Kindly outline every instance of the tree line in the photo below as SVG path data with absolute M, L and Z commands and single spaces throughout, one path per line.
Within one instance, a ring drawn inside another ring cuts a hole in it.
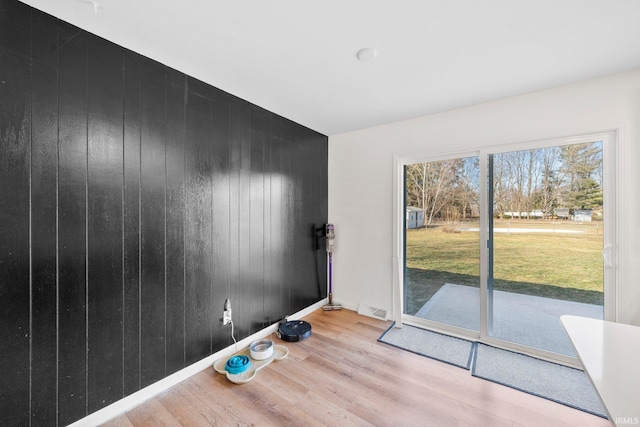
M 521 217 L 540 216 L 547 218 L 554 215 L 559 208 L 572 212 L 583 209 L 598 209 L 602 207 L 602 142 L 595 142 L 492 154 L 489 159 L 489 170 L 493 187 L 493 214 L 500 218 L 517 213 Z M 425 225 L 430 225 L 435 221 L 455 221 L 477 217 L 479 213 L 479 157 L 470 157 L 412 164 L 405 167 L 406 205 L 421 208 L 425 213 Z

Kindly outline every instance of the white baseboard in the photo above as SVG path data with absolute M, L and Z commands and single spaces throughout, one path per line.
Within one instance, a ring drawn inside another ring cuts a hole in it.
M 358 308 L 358 305 L 356 304 L 352 304 L 348 303 L 340 302 L 334 300 L 334 304 L 337 304 L 343 307 L 343 309 L 345 309 L 357 312 Z
M 207 368 L 211 368 L 214 362 L 219 359 L 235 353 L 235 346 L 231 345 L 171 375 L 103 408 L 69 425 L 69 427 L 77 427 L 94 426 L 103 423 L 120 415 L 138 406 L 147 400 L 170 388 Z M 277 331 L 279 324 L 274 324 L 239 341 L 236 346 L 240 349 L 247 347 L 251 342 L 265 337 Z M 299 319 L 309 314 L 328 303 L 326 298 L 294 314 L 287 316 L 287 319 Z

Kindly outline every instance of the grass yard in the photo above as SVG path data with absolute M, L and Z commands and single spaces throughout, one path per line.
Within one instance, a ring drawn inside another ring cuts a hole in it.
M 496 221 L 493 226 L 508 231 L 494 234 L 494 289 L 511 292 L 593 304 L 603 304 L 603 265 L 601 255 L 603 245 L 602 226 L 601 222 L 581 223 L 535 220 L 520 220 Z M 479 233 L 475 231 L 443 232 L 444 227 L 436 227 L 407 230 L 407 267 L 405 281 L 405 312 L 414 315 L 443 284 L 448 283 L 472 286 L 480 286 Z M 459 229 L 479 227 L 473 224 L 460 225 Z M 575 234 L 565 234 L 563 230 L 579 231 Z M 521 233 L 524 228 L 530 231 Z

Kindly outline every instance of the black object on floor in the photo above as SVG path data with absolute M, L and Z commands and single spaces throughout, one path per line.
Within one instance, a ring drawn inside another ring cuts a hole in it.
M 288 321 L 281 323 L 277 332 L 277 336 L 283 340 L 289 342 L 294 342 L 301 341 L 307 338 L 311 335 L 311 326 L 308 322 L 296 320 L 292 321 Z

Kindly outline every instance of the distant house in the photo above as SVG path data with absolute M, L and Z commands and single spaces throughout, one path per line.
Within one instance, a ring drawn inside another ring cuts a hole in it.
M 421 228 L 424 224 L 424 211 L 423 209 L 411 206 L 406 207 L 406 228 L 408 229 Z
M 544 217 L 544 213 L 540 210 L 534 210 L 527 213 L 528 212 L 504 212 L 503 216 L 507 216 L 513 218 L 542 218 Z
M 590 209 L 583 209 L 581 210 L 575 210 L 573 215 L 572 220 L 578 222 L 591 222 L 592 220 L 592 210 Z
M 592 222 L 592 209 L 579 209 L 573 210 L 572 214 L 569 208 L 560 208 L 555 210 L 555 215 L 560 219 L 570 219 L 576 222 Z

